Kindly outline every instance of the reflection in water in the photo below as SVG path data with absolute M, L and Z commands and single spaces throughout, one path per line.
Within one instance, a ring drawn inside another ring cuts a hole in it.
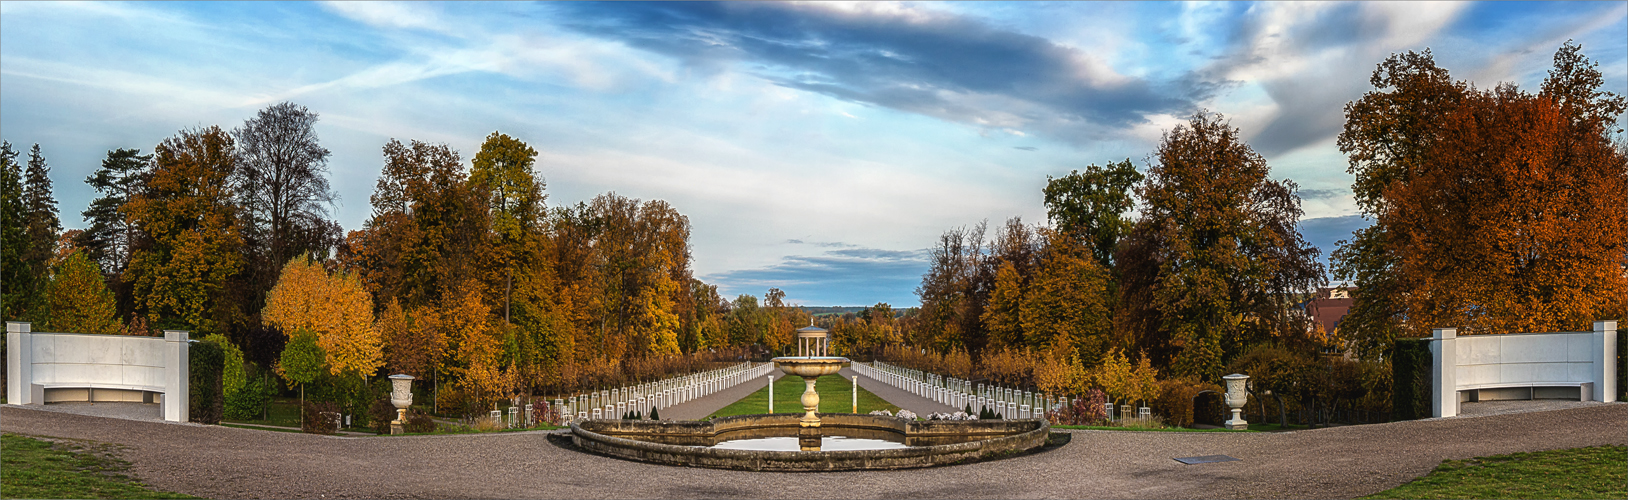
M 733 430 L 710 435 L 685 434 L 667 435 L 662 434 L 606 433 L 623 438 L 671 445 L 738 449 L 799 451 L 803 449 L 797 445 L 800 428 L 795 427 L 763 427 Z M 920 436 L 909 436 L 893 431 L 853 427 L 825 426 L 823 430 L 841 436 L 823 436 L 821 448 L 825 451 L 837 449 L 884 449 L 944 445 L 988 439 L 995 436 L 975 434 Z M 764 442 L 778 443 L 783 440 L 792 444 L 786 445 L 775 444 L 773 448 L 760 448 L 755 446 L 751 448 L 737 448 L 726 443 L 745 442 L 749 443 Z M 833 438 L 855 443 L 887 443 L 871 445 L 861 448 L 831 448 Z
M 733 440 L 720 442 L 712 447 L 720 449 L 763 451 L 798 451 L 802 450 L 798 437 L 771 437 Z M 841 436 L 822 436 L 820 451 L 876 450 L 906 448 L 905 443 L 878 439 L 852 438 Z

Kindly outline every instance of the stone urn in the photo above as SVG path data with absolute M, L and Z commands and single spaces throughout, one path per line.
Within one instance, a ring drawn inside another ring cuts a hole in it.
M 403 425 L 406 420 L 405 412 L 412 402 L 411 383 L 416 377 L 404 374 L 396 374 L 388 377 L 392 384 L 392 391 L 390 395 L 390 401 L 397 409 L 397 419 L 391 422 L 391 432 L 394 436 L 404 433 Z
M 1227 429 L 1240 430 L 1247 430 L 1248 423 L 1241 416 L 1241 410 L 1247 402 L 1247 396 L 1246 383 L 1249 377 L 1242 374 L 1232 374 L 1223 377 L 1226 387 L 1224 402 L 1231 408 L 1231 419 L 1223 423 Z
M 815 388 L 818 377 L 839 372 L 847 358 L 822 356 L 803 356 L 799 357 L 779 357 L 772 360 L 784 373 L 804 378 L 805 390 L 800 399 L 806 414 L 799 421 L 799 436 L 800 448 L 804 451 L 818 451 L 822 438 L 820 431 L 821 422 L 816 413 L 820 398 Z

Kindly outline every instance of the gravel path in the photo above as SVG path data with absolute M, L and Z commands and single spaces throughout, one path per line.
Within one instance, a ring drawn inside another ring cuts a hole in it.
M 1073 431 L 1073 443 L 1049 452 L 984 463 L 904 471 L 829 473 L 759 473 L 657 466 L 581 453 L 550 444 L 546 432 L 437 436 L 347 438 L 103 418 L 6 406 L 0 409 L 0 431 L 122 444 L 134 475 L 158 489 L 209 497 L 248 498 L 465 498 L 814 498 L 1054 498 L 1058 497 L 1161 498 L 1349 498 L 1391 488 L 1428 472 L 1444 459 L 1628 442 L 1628 404 L 1616 403 L 1547 411 L 1342 427 L 1283 433 L 1184 433 Z M 1171 458 L 1213 454 L 1227 454 L 1243 461 L 1184 466 Z

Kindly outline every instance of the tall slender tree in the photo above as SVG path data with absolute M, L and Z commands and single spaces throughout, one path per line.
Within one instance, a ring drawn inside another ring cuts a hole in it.
M 487 138 L 473 160 L 469 181 L 487 200 L 491 218 L 491 230 L 496 240 L 494 248 L 502 265 L 502 298 L 504 320 L 509 321 L 517 262 L 537 263 L 537 259 L 528 254 L 539 228 L 540 218 L 546 214 L 544 189 L 544 183 L 534 173 L 536 151 L 521 141 L 494 131 Z
M 97 262 L 103 271 L 115 276 L 121 274 L 128 262 L 130 249 L 135 237 L 121 209 L 144 183 L 152 159 L 152 155 L 141 155 L 139 149 L 119 149 L 108 152 L 101 165 L 92 175 L 86 178 L 86 183 L 101 194 L 81 213 L 89 227 L 79 235 L 76 244 L 87 251 L 88 257 Z
M 0 142 L 0 314 L 5 321 L 24 320 L 34 279 L 25 257 L 30 246 L 28 235 L 28 214 L 24 200 L 22 167 L 17 161 L 17 152 L 13 150 L 9 142 Z
M 55 252 L 61 228 L 57 203 L 53 194 L 53 184 L 49 175 L 50 169 L 38 143 L 34 144 L 29 153 L 29 158 L 23 181 L 23 204 L 27 214 L 27 234 L 28 246 L 23 258 L 31 278 L 28 285 L 30 316 L 44 320 L 49 305 L 44 301 L 44 290 L 50 271 L 50 262 Z
M 233 132 L 237 147 L 237 165 L 232 174 L 233 193 L 242 212 L 240 219 L 245 247 L 246 269 L 249 280 L 249 310 L 258 312 L 266 294 L 289 259 L 302 255 L 321 260 L 328 258 L 330 249 L 339 243 L 342 236 L 338 224 L 328 219 L 329 210 L 337 196 L 329 187 L 327 162 L 331 151 L 321 146 L 315 128 L 319 116 L 305 107 L 283 101 L 261 110 Z

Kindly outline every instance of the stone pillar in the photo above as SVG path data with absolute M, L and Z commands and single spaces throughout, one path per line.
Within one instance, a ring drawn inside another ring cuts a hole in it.
M 161 411 L 165 421 L 184 422 L 189 420 L 189 331 L 164 330 L 165 342 L 165 391 L 162 401 Z
M 30 322 L 6 322 L 7 390 L 7 403 L 16 405 L 43 404 L 43 397 L 36 401 L 34 397 L 32 371 L 33 338 Z
M 1594 380 L 1594 400 L 1605 402 L 1615 402 L 1619 389 L 1617 385 L 1617 365 L 1615 361 L 1619 339 L 1617 333 L 1618 322 L 1614 320 L 1593 321 L 1592 361 L 1594 365 L 1591 370 Z
M 766 377 L 768 388 L 768 413 L 773 415 L 774 411 L 773 377 L 770 375 Z
M 1456 384 L 1457 353 L 1455 340 L 1456 336 L 1456 328 L 1433 329 L 1433 337 L 1430 345 L 1433 356 L 1432 396 L 1431 403 L 1433 417 L 1451 417 L 1457 415 L 1458 403 Z

